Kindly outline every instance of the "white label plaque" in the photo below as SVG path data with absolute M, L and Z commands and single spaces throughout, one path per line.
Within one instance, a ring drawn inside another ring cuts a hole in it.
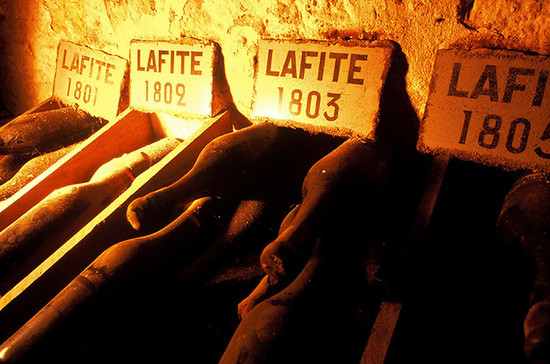
M 58 49 L 56 71 L 54 81 L 53 98 L 69 105 L 77 104 L 81 109 L 96 117 L 100 117 L 113 121 L 117 116 L 121 91 L 124 78 L 129 63 L 123 58 L 116 56 L 84 46 L 62 41 L 59 45 Z
M 394 47 L 390 42 L 363 43 L 357 42 L 351 44 L 308 41 L 261 40 L 259 44 L 258 62 L 255 87 L 256 94 L 253 106 L 253 117 L 264 117 L 284 120 L 311 125 L 322 128 L 346 130 L 366 137 L 374 131 L 378 118 L 380 98 Z
M 214 56 L 214 45 L 210 43 L 197 42 L 188 44 L 164 41 L 149 41 L 133 40 L 130 46 L 130 105 L 137 109 L 145 111 L 158 111 L 171 112 L 175 114 L 195 114 L 212 116 L 212 99 Z
M 550 57 L 528 55 L 519 52 L 492 50 L 485 50 L 472 51 L 454 50 L 438 50 L 427 103 L 420 133 L 419 149 L 430 152 L 451 154 L 459 158 L 502 167 L 508 169 L 550 169 L 550 92 L 546 92 L 550 72 Z

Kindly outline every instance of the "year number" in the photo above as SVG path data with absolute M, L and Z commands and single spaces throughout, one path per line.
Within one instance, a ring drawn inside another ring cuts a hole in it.
M 279 96 L 278 101 L 278 110 L 281 114 L 285 107 L 291 115 L 300 116 L 303 112 L 309 119 L 316 119 L 321 113 L 322 96 L 320 92 L 316 91 L 312 91 L 304 96 L 304 92 L 299 89 L 293 89 L 290 93 L 290 99 L 287 104 L 285 100 L 286 95 L 284 87 L 278 87 Z M 337 120 L 339 114 L 340 108 L 337 101 L 341 98 L 341 94 L 328 92 L 326 96 L 327 99 L 326 104 L 327 110 L 321 115 L 328 121 L 333 121 Z
M 482 147 L 488 149 L 493 149 L 497 147 L 502 140 L 505 140 L 505 146 L 507 151 L 514 154 L 518 154 L 524 152 L 527 146 L 531 131 L 531 123 L 528 119 L 520 117 L 512 120 L 508 127 L 508 131 L 503 130 L 504 122 L 501 116 L 494 114 L 488 114 L 483 119 L 482 124 L 482 128 L 477 137 L 477 143 Z M 464 110 L 464 121 L 459 139 L 459 144 L 466 144 L 467 138 L 472 117 L 472 111 Z M 539 139 L 542 141 L 550 140 L 550 124 L 549 122 Z M 540 146 L 534 149 L 537 155 L 544 159 L 550 159 L 550 153 L 544 152 Z

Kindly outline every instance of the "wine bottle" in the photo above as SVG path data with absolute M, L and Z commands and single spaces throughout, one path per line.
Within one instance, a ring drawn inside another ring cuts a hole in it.
M 520 178 L 512 187 L 506 196 L 497 222 L 497 231 L 506 244 L 519 244 L 531 255 L 535 262 L 537 269 L 537 274 L 533 289 L 533 301 L 544 300 L 550 300 L 550 265 L 548 261 L 550 254 L 550 178 L 543 174 L 535 173 Z
M 274 229 L 287 210 L 294 202 L 295 197 L 282 187 L 276 191 L 270 192 L 266 191 L 266 196 L 261 199 L 240 201 L 230 221 L 208 249 L 200 255 L 178 275 L 180 280 L 188 284 L 199 285 L 203 284 L 227 264 L 244 256 L 257 255 L 262 250 L 266 243 L 272 239 Z
M 275 284 L 269 281 L 269 277 L 267 274 L 249 295 L 238 304 L 237 309 L 239 317 L 243 319 L 249 311 L 253 309 L 257 304 L 277 293 L 283 288 L 281 284 Z M 284 218 L 281 223 L 278 231 L 278 235 L 281 235 L 292 223 L 299 209 L 300 204 L 296 204 Z
M 173 138 L 165 138 L 147 146 L 110 161 L 98 169 L 89 181 L 84 183 L 62 187 L 54 191 L 10 225 L 0 233 L 0 292 L 4 293 L 14 285 L 108 205 L 125 190 L 129 187 L 135 177 L 147 169 L 162 156 L 166 154 L 178 145 L 179 141 Z
M 126 153 L 119 157 L 115 158 L 101 166 L 96 170 L 90 179 L 90 182 L 98 181 L 106 178 L 118 171 L 125 171 L 129 169 L 131 170 L 144 161 L 149 161 L 149 166 L 152 166 L 161 160 L 181 143 L 181 139 L 168 137 L 159 140 L 134 151 Z
M 199 244 L 203 243 L 202 234 L 221 230 L 235 208 L 233 203 L 220 199 L 207 197 L 195 201 L 177 218 L 164 228 L 154 233 L 120 242 L 107 249 L 4 343 L 0 346 L 1 362 L 16 362 L 21 359 L 37 355 L 36 351 L 39 344 L 61 330 L 66 320 L 78 320 L 78 316 L 96 307 L 97 302 L 103 298 L 112 298 L 120 291 L 132 285 L 141 289 L 144 280 L 151 280 L 152 275 L 159 279 L 163 279 L 163 274 L 174 274 L 178 271 L 177 265 L 182 264 L 182 260 L 189 260 Z
M 81 142 L 41 155 L 32 158 L 21 167 L 14 176 L 5 183 L 0 186 L 0 201 L 6 200 L 29 183 L 35 178 L 60 159 L 76 148 Z
M 259 254 L 267 242 L 272 239 L 277 226 L 283 218 L 291 206 L 295 205 L 299 199 L 301 184 L 298 179 L 287 175 L 282 175 L 262 186 L 256 186 L 255 199 L 240 201 L 230 221 L 211 246 L 180 273 L 180 279 L 189 284 L 199 285 L 204 283 L 220 270 L 226 264 L 245 255 Z
M 66 107 L 47 111 L 20 115 L 1 127 L 0 128 L 0 154 L 27 155 L 35 155 L 42 154 L 68 146 L 85 139 L 101 128 L 106 122 L 105 120 L 93 117 L 88 114 L 73 107 Z
M 534 264 L 534 276 L 532 280 L 530 303 L 531 307 L 524 321 L 524 333 L 525 339 L 524 350 L 531 363 L 550 362 L 550 240 L 550 180 L 547 175 L 540 173 L 532 173 L 521 178 L 514 184 L 506 196 L 497 223 L 497 231 L 502 239 L 506 244 L 520 246 Z
M 28 157 L 23 157 L 8 155 L 0 156 L 0 186 L 2 185 L 11 179 L 30 158 Z
M 206 251 L 201 254 L 189 265 L 185 267 L 179 275 L 180 280 L 188 284 L 198 285 L 204 282 L 216 273 L 219 268 L 230 259 L 234 257 L 235 251 L 240 248 L 239 244 L 242 237 L 252 230 L 258 227 L 261 221 L 268 212 L 269 208 L 268 204 L 264 201 L 260 200 L 246 200 L 239 203 L 230 221 L 213 243 Z
M 317 243 L 307 263 L 296 278 L 282 291 L 259 303 L 243 317 L 230 340 L 219 362 L 220 364 L 279 363 L 358 363 L 361 356 L 362 347 L 365 338 L 363 332 L 368 332 L 362 312 L 363 302 L 356 294 L 366 290 L 361 272 L 362 267 L 361 256 L 353 246 L 340 241 L 321 238 Z
M 237 305 L 237 312 L 240 319 L 242 320 L 256 305 L 272 296 L 275 291 L 273 285 L 269 283 L 269 276 L 265 275 L 251 293 Z
M 278 235 L 282 234 L 292 223 L 298 212 L 301 204 L 299 203 L 297 204 L 296 204 L 284 218 L 279 226 Z
M 303 195 L 301 204 L 294 213 L 292 220 L 276 239 L 265 247 L 260 258 L 262 267 L 269 277 L 272 285 L 282 280 L 292 280 L 301 269 L 311 254 L 315 240 L 319 235 L 323 225 L 330 221 L 329 214 L 343 214 L 354 206 L 339 207 L 338 204 L 349 201 L 364 201 L 367 206 L 356 205 L 354 211 L 359 211 L 365 208 L 376 210 L 376 201 L 383 187 L 389 172 L 389 152 L 384 146 L 372 141 L 367 141 L 354 138 L 347 140 L 337 148 L 314 164 L 308 172 L 303 182 Z
M 550 300 L 536 302 L 529 310 L 524 322 L 524 335 L 525 333 L 524 349 L 526 356 L 530 363 L 546 363 L 550 362 Z
M 129 206 L 127 212 L 127 219 L 137 231 L 143 225 L 153 226 L 164 222 L 174 207 L 206 195 L 234 196 L 241 200 L 254 199 L 254 195 L 258 188 L 277 180 L 284 176 L 293 183 L 293 179 L 302 180 L 310 166 L 317 160 L 342 143 L 342 139 L 323 134 L 312 134 L 302 130 L 279 126 L 266 122 L 261 124 L 251 126 L 216 138 L 205 146 L 199 155 L 192 169 L 176 182 L 133 201 Z

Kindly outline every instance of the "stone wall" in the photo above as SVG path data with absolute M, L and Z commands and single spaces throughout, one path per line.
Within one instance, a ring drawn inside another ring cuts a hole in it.
M 408 61 L 407 90 L 412 104 L 418 115 L 422 115 L 428 92 L 428 87 L 436 50 L 451 47 L 484 47 L 523 50 L 545 54 L 550 53 L 550 4 L 542 0 L 280 0 L 131 0 L 92 0 L 80 1 L 30 0 L 0 0 L 0 86 L 1 98 L 7 109 L 15 114 L 25 111 L 51 95 L 55 67 L 57 43 L 61 40 L 68 40 L 128 58 L 130 39 L 175 39 L 186 36 L 217 41 L 222 47 L 228 81 L 237 107 L 246 115 L 250 114 L 253 85 L 253 64 L 258 42 L 260 38 L 323 39 L 345 38 L 362 39 L 391 39 L 399 44 Z

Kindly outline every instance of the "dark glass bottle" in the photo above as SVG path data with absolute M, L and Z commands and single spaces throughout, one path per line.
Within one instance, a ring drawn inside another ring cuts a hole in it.
M 280 182 L 291 183 L 300 183 L 311 165 L 320 158 L 341 144 L 342 140 L 325 134 L 312 134 L 303 130 L 279 126 L 266 122 L 261 124 L 251 126 L 219 137 L 210 142 L 201 152 L 191 170 L 179 180 L 172 184 L 133 201 L 128 207 L 127 216 L 129 221 L 136 230 L 145 225 L 154 226 L 166 220 L 168 215 L 175 207 L 205 196 L 232 196 L 242 200 L 255 198 L 255 193 L 266 185 Z
M 530 302 L 530 308 L 524 322 L 524 333 L 525 337 L 524 348 L 527 358 L 533 363 L 545 363 L 550 362 L 550 180 L 548 176 L 542 173 L 533 173 L 520 178 L 512 187 L 505 199 L 497 224 L 497 231 L 507 245 L 513 244 L 521 246 L 533 264 L 533 273 Z
M 360 297 L 367 289 L 364 279 L 362 257 L 355 242 L 320 238 L 310 258 L 298 276 L 282 291 L 260 302 L 245 314 L 229 342 L 220 360 L 219 364 L 286 363 L 358 363 L 361 357 L 370 321 L 365 310 L 366 304 Z
M 58 248 L 62 244 L 127 189 L 135 178 L 178 145 L 179 141 L 173 138 L 165 138 L 138 150 L 114 159 L 99 168 L 88 182 L 60 188 L 54 191 L 10 225 L 0 233 L 0 289 L 3 294 L 8 290 Z
M 65 147 L 87 138 L 106 124 L 105 120 L 94 117 L 84 112 L 73 107 L 66 107 L 62 108 L 41 112 L 24 114 L 15 118 L 8 123 L 0 127 L 0 154 L 25 155 L 36 155 L 45 153 Z
M 199 235 L 205 231 L 219 230 L 233 210 L 235 205 L 222 200 L 208 197 L 194 201 L 186 211 L 164 228 L 152 234 L 127 240 L 116 244 L 106 250 L 13 335 L 0 346 L 0 362 L 17 362 L 22 359 L 35 358 L 41 344 L 55 336 L 67 321 L 76 319 L 102 298 L 111 297 L 119 290 L 130 284 L 138 284 L 160 270 L 172 269 L 174 264 L 185 258 L 202 240 Z
M 309 258 L 315 239 L 323 228 L 330 220 L 330 214 L 341 215 L 354 206 L 353 202 L 344 208 L 343 202 L 355 200 L 358 204 L 354 207 L 360 212 L 366 208 L 377 210 L 376 201 L 383 187 L 389 172 L 389 155 L 387 150 L 382 146 L 374 142 L 357 139 L 349 139 L 333 151 L 314 164 L 308 172 L 303 183 L 302 192 L 303 196 L 301 204 L 293 214 L 292 220 L 276 239 L 265 248 L 261 256 L 261 264 L 273 283 L 294 278 Z M 371 206 L 362 206 L 363 201 Z

